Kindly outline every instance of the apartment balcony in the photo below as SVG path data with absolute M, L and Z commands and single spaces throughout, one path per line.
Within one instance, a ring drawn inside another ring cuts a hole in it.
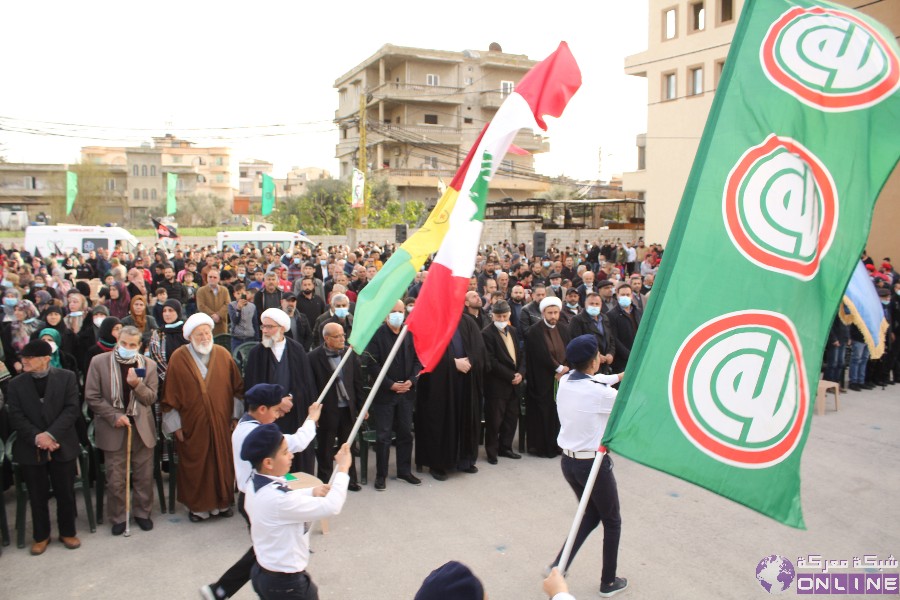
M 480 106 L 485 109 L 498 109 L 509 94 L 502 92 L 499 90 L 488 90 L 480 93 Z
M 527 130 L 523 130 L 518 132 L 513 141 L 513 144 L 531 153 L 538 153 L 549 152 L 550 148 L 549 142 L 541 135 L 534 134 Z
M 443 104 L 461 104 L 463 100 L 462 87 L 434 86 L 419 84 L 389 82 L 374 88 L 369 92 L 374 99 L 408 102 L 419 102 Z

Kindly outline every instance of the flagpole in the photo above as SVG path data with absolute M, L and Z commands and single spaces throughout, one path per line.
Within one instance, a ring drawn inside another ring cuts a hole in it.
M 571 527 L 558 562 L 558 566 L 562 575 L 566 574 L 570 555 L 573 547 L 576 535 L 581 523 L 602 463 L 603 458 L 607 453 L 601 450 L 597 452 L 583 492 Z
M 398 337 L 386 358 L 384 365 L 375 381 L 365 402 L 358 414 L 355 424 L 346 441 L 351 447 L 355 439 L 373 401 L 375 396 L 387 374 L 388 369 L 395 358 L 408 331 L 405 323 L 399 332 Z M 332 482 L 338 470 L 334 470 L 328 484 Z
M 325 396 L 333 385 L 337 378 L 339 373 L 349 358 L 353 350 L 351 346 L 348 346 L 344 355 L 337 366 L 334 370 L 324 388 L 320 393 L 314 404 L 321 404 L 323 401 Z

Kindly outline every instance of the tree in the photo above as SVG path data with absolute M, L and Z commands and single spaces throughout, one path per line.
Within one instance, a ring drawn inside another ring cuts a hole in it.
M 115 178 L 108 165 L 89 163 L 80 163 L 70 166 L 70 170 L 78 176 L 78 194 L 71 214 L 66 216 L 65 182 L 63 182 L 61 196 L 51 204 L 51 208 L 55 221 L 93 225 L 124 218 L 126 203 L 120 190 L 112 189 L 109 182 Z
M 311 235 L 332 234 L 342 234 L 353 225 L 354 214 L 350 204 L 350 182 L 330 178 L 310 181 L 304 194 L 299 197 L 293 197 L 279 203 L 270 217 L 276 228 L 291 231 L 302 230 Z
M 175 216 L 180 226 L 205 227 L 217 226 L 227 213 L 226 202 L 223 198 L 210 194 L 192 194 L 185 196 L 178 196 L 177 205 Z M 162 198 L 158 207 L 151 211 L 154 215 L 166 215 L 166 199 Z

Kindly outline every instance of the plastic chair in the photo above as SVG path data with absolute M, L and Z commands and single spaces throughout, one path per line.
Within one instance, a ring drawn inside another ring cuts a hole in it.
M 215 344 L 223 347 L 231 353 L 231 341 L 232 337 L 231 334 L 225 333 L 216 335 L 213 340 Z
M 0 536 L 2 536 L 2 545 L 7 547 L 10 543 L 10 537 L 6 507 L 4 490 L 5 482 L 3 466 L 6 461 L 5 443 L 0 438 Z
M 250 351 L 258 345 L 258 342 L 253 341 L 251 342 L 246 342 L 235 348 L 232 354 L 243 378 L 245 368 Z
M 826 411 L 827 393 L 829 391 L 833 392 L 835 411 L 839 410 L 839 383 L 822 379 L 818 383 L 817 393 L 815 401 L 815 413 L 819 415 L 824 415 Z

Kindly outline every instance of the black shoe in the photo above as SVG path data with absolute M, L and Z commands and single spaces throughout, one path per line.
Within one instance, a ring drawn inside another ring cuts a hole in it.
M 234 513 L 233 509 L 230 507 L 225 510 L 221 510 L 218 512 L 218 516 L 224 518 L 229 518 L 233 517 Z
M 189 511 L 189 521 L 194 523 L 198 523 L 206 520 L 210 517 L 203 517 L 195 513 Z
M 422 484 L 421 480 L 415 476 L 410 473 L 405 475 L 398 475 L 398 479 L 405 481 L 410 484 L 417 486 Z
M 461 469 L 460 471 L 466 473 L 473 474 L 478 473 L 478 469 L 477 466 L 473 465 L 465 469 Z
M 519 454 L 511 450 L 504 450 L 499 453 L 499 455 L 505 458 L 514 459 L 520 459 L 523 457 Z
M 374 487 L 376 491 L 385 491 L 386 489 L 386 485 L 385 478 L 381 477 L 377 477 L 374 484 Z
M 492 465 L 494 465 L 498 464 L 498 459 L 495 457 L 488 457 L 487 460 L 488 463 Z
M 898 383 L 896 380 L 892 380 L 887 382 L 890 385 L 894 385 Z
M 618 577 L 612 582 L 607 584 L 601 583 L 599 594 L 600 597 L 611 597 L 627 588 L 627 579 Z
M 152 520 L 149 517 L 145 518 L 135 517 L 135 521 L 140 528 L 140 529 L 144 531 L 148 531 L 152 530 L 154 525 Z
M 430 468 L 430 473 L 433 478 L 438 481 L 445 481 L 449 478 L 446 472 L 442 470 Z
M 126 526 L 126 522 L 117 523 L 113 524 L 111 529 L 112 535 L 117 536 L 121 535 L 125 532 Z
M 355 482 L 350 482 L 348 485 L 348 490 L 354 492 L 358 492 L 362 489 L 361 485 Z
M 861 391 L 861 389 L 862 389 L 860 385 L 856 383 L 850 383 L 848 387 L 849 387 L 850 390 L 855 391 Z
M 869 390 L 874 389 L 877 387 L 875 384 L 866 382 L 868 383 L 866 383 L 862 384 L 861 388 Z

